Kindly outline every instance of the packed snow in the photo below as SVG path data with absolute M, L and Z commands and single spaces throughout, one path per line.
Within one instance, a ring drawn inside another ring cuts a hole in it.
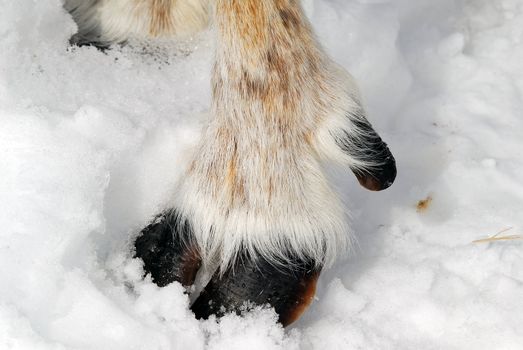
M 374 193 L 363 190 L 345 169 L 332 169 L 332 176 L 352 216 L 352 225 L 358 244 L 350 256 L 322 274 L 315 302 L 303 318 L 287 330 L 280 327 L 272 310 L 259 309 L 242 316 L 230 315 L 218 320 L 197 321 L 189 310 L 190 300 L 178 283 L 160 289 L 147 278 L 143 279 L 140 261 L 130 258 L 130 243 L 138 231 L 169 202 L 170 195 L 208 115 L 213 44 L 210 31 L 184 42 L 163 41 L 130 45 L 102 52 L 91 47 L 71 48 L 67 41 L 77 28 L 58 0 L 0 0 L 0 329 L 0 349 L 321 349 L 523 349 L 523 240 L 517 239 L 523 232 L 523 0 L 308 0 L 303 4 L 326 51 L 357 78 L 372 122 L 397 158 L 399 174 L 395 184 L 386 192 Z M 494 240 L 475 242 L 498 234 Z

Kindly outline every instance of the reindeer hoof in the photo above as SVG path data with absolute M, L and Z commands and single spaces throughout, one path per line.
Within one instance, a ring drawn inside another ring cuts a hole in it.
M 84 46 L 94 47 L 103 52 L 107 51 L 110 47 L 110 44 L 99 41 L 93 40 L 94 39 L 88 40 L 86 39 L 77 34 L 74 34 L 69 40 L 69 44 L 73 46 L 83 47 Z
M 383 145 L 382 156 L 380 160 L 382 164 L 371 169 L 367 173 L 355 174 L 360 184 L 365 188 L 372 191 L 379 191 L 384 190 L 391 186 L 396 178 L 397 172 L 395 160 L 385 143 Z
M 198 253 L 196 246 L 192 241 L 192 233 L 190 226 L 187 222 L 182 222 L 179 216 L 174 211 L 164 213 L 155 218 L 153 222 L 143 229 L 135 242 L 135 257 L 140 258 L 144 261 L 144 269 L 146 273 L 150 273 L 154 282 L 160 287 L 165 286 L 175 281 L 179 282 L 185 286 L 189 286 L 193 284 L 197 272 L 201 264 L 201 260 Z
M 268 305 L 274 308 L 279 317 L 279 322 L 285 327 L 298 319 L 311 303 L 315 294 L 317 280 L 321 271 L 311 263 L 297 262 L 292 267 L 282 266 L 275 266 L 261 258 L 254 260 L 245 258 L 238 259 L 235 265 L 222 274 L 216 273 L 194 303 L 191 308 L 198 319 L 205 319 L 214 314 L 219 317 L 229 312 L 239 313 L 246 310 L 250 307 L 258 305 Z

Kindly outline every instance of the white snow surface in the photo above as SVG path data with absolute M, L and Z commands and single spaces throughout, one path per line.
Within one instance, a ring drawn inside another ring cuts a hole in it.
M 285 331 L 277 324 L 274 311 L 259 309 L 242 317 L 230 315 L 220 320 L 197 321 L 189 310 L 189 300 L 178 283 L 161 289 L 141 276 L 141 262 L 130 258 L 129 242 L 150 219 L 169 203 L 170 194 L 205 121 L 210 103 L 210 73 L 214 49 L 209 31 L 185 43 L 159 42 L 111 49 L 105 53 L 90 47 L 70 48 L 67 41 L 77 28 L 58 0 L 0 0 L 0 313 L 0 349 L 420 349 L 523 349 L 523 240 L 472 243 L 511 227 L 499 236 L 523 234 L 523 0 L 308 0 L 305 5 L 319 38 L 328 53 L 355 76 L 361 88 L 371 121 L 397 157 L 399 176 L 391 189 L 377 194 L 363 190 L 348 171 L 337 168 L 333 176 L 352 216 L 352 226 L 359 244 L 348 258 L 322 274 L 315 303 L 301 320 Z M 418 201 L 432 197 L 425 210 L 416 210 Z

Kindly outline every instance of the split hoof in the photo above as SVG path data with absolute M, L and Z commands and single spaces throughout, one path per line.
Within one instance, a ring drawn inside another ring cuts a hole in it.
M 222 274 L 216 272 L 191 307 L 197 319 L 206 319 L 212 315 L 220 317 L 230 312 L 242 313 L 250 307 L 267 305 L 274 308 L 279 317 L 279 322 L 284 326 L 291 324 L 301 316 L 313 301 L 320 269 L 311 262 L 293 261 L 291 266 L 276 266 L 261 258 L 253 259 L 244 257 L 236 260 L 235 264 Z M 143 229 L 135 242 L 135 257 L 143 260 L 145 273 L 151 274 L 153 282 L 161 287 L 176 281 L 185 286 L 191 286 L 201 265 L 201 258 L 195 243 L 191 239 L 193 234 L 189 224 L 181 221 L 176 212 L 160 214 L 153 222 Z
M 206 319 L 213 314 L 220 317 L 227 313 L 232 312 L 240 313 L 253 306 L 269 305 L 274 308 L 279 317 L 279 322 L 285 327 L 298 319 L 313 301 L 316 289 L 316 285 L 320 270 L 311 263 L 297 263 L 292 268 L 286 267 L 276 267 L 260 258 L 254 261 L 250 259 L 238 259 L 234 266 L 222 274 L 216 273 L 194 303 L 191 308 L 198 319 Z
M 192 240 L 192 232 L 190 226 L 187 222 L 181 222 L 179 216 L 174 212 L 168 212 L 160 215 L 150 224 L 142 230 L 134 244 L 135 248 L 135 257 L 143 259 L 145 272 L 151 274 L 153 282 L 162 287 L 176 281 L 185 286 L 189 286 L 193 284 L 197 272 L 201 265 L 201 260 L 196 246 Z

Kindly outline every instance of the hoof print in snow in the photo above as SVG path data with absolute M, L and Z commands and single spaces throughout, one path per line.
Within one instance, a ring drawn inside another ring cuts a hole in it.
M 143 259 L 144 265 L 144 269 L 146 273 L 150 273 L 154 282 L 160 287 L 165 286 L 175 281 L 179 282 L 185 286 L 189 286 L 193 284 L 197 272 L 201 264 L 201 260 L 195 245 L 192 241 L 192 232 L 189 224 L 184 220 L 174 211 L 170 211 L 157 216 L 153 222 L 143 229 L 134 243 L 135 249 L 135 257 Z

